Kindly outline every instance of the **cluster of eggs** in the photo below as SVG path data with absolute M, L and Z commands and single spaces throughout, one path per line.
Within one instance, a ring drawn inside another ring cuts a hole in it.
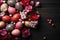
M 15 36 L 19 36 L 22 32 L 22 37 L 26 37 L 30 36 L 30 30 L 26 28 L 31 28 L 29 27 L 34 28 L 36 28 L 34 27 L 38 24 L 38 20 L 40 16 L 40 15 L 33 10 L 34 5 L 36 7 L 38 7 L 40 3 L 41 2 L 36 2 L 29 0 L 20 0 L 22 1 L 18 0 L 0 0 L 0 30 L 5 29 L 6 29 L 6 32 L 9 33 L 10 33 Z

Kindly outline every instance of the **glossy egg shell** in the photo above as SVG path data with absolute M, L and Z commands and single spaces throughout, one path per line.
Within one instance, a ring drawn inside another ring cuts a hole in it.
M 10 20 L 10 16 L 6 15 L 2 17 L 2 20 L 5 22 L 9 22 Z
M 15 28 L 20 29 L 22 28 L 22 22 L 17 22 L 15 26 Z
M 10 19 L 14 22 L 17 22 L 19 19 L 20 18 L 20 14 L 14 14 L 12 18 Z
M 20 34 L 20 30 L 19 29 L 15 29 L 10 33 L 15 36 L 19 36 Z

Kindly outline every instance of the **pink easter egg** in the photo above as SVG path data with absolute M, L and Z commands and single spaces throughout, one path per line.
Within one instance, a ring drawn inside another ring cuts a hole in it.
M 12 7 L 10 7 L 9 6 L 8 11 L 10 14 L 15 14 L 16 13 L 16 9 Z
M 20 30 L 19 29 L 15 29 L 10 33 L 15 36 L 19 36 L 20 34 Z
M 16 29 L 21 29 L 22 27 L 22 22 L 17 22 L 15 26 Z

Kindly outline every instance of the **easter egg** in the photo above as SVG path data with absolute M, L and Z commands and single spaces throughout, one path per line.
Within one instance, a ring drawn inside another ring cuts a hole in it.
M 1 21 L 0 22 L 0 28 L 4 28 L 5 26 L 5 22 Z
M 13 24 L 9 24 L 6 26 L 6 30 L 9 32 L 13 30 L 14 26 Z
M 15 26 L 15 28 L 20 29 L 22 28 L 22 22 L 17 22 Z
M 23 8 L 21 4 L 19 3 L 21 2 L 17 2 L 15 5 L 15 8 L 18 10 L 22 10 Z
M 5 3 L 1 5 L 1 10 L 2 12 L 6 12 L 8 8 L 8 5 Z
M 16 9 L 12 7 L 8 7 L 8 12 L 11 14 L 15 14 L 16 13 Z
M 20 34 L 20 30 L 19 29 L 15 29 L 10 33 L 15 36 L 19 36 Z
M 23 29 L 22 32 L 22 37 L 26 38 L 30 36 L 31 34 L 29 29 Z
M 14 6 L 16 2 L 16 0 L 8 0 L 7 2 L 9 6 Z
M 9 22 L 10 20 L 10 16 L 6 15 L 2 17 L 2 20 L 5 22 Z
M 14 22 L 17 22 L 19 19 L 20 18 L 20 14 L 14 14 L 12 18 L 10 19 Z
M 30 27 L 30 22 L 29 21 L 25 21 L 25 25 L 26 27 Z

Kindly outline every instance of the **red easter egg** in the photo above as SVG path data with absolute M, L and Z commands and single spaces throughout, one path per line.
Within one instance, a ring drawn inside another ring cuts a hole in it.
M 9 22 L 10 20 L 10 16 L 6 15 L 2 17 L 2 20 L 5 22 Z
M 14 14 L 12 18 L 10 19 L 14 22 L 17 22 L 20 18 L 20 14 Z

